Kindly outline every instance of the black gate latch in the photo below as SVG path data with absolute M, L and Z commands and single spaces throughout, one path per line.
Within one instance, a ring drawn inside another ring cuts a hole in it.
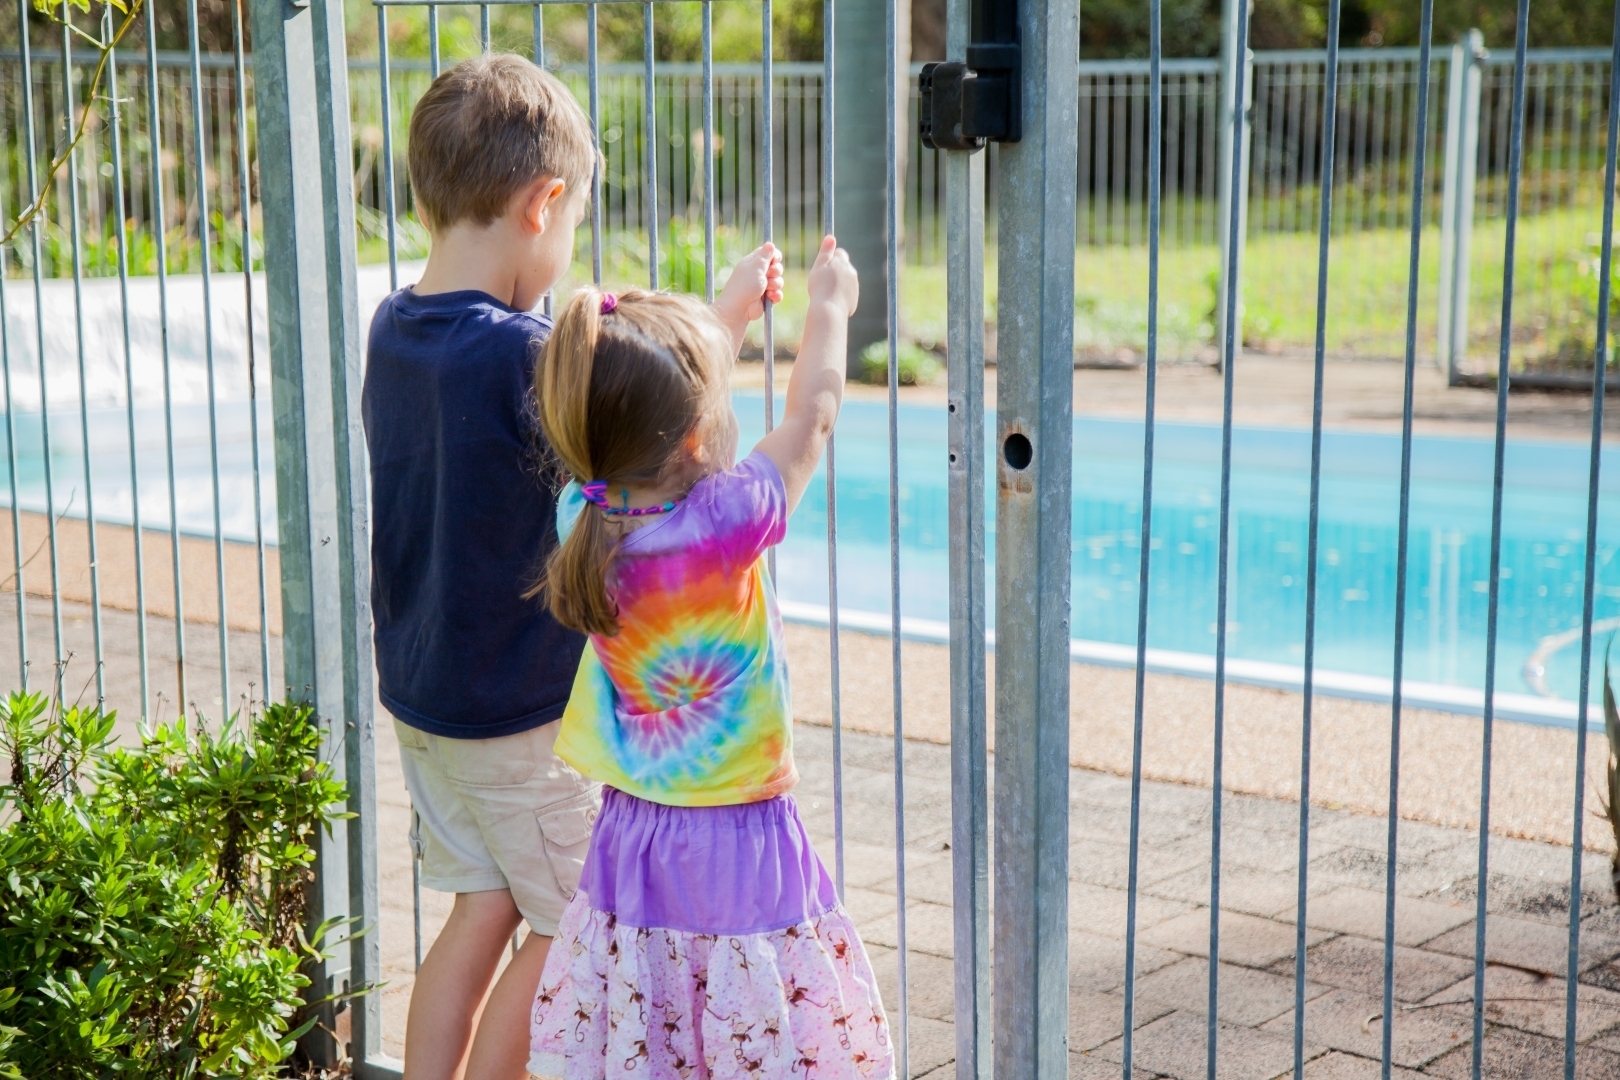
M 1018 43 L 1017 0 L 974 0 L 972 14 L 972 40 L 967 49 L 966 62 L 953 61 L 924 64 L 920 72 L 919 134 L 924 146 L 939 150 L 978 150 L 988 141 L 1017 142 L 1021 137 L 1021 51 Z

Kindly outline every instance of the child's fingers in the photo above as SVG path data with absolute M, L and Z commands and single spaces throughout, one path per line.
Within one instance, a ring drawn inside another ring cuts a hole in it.
M 829 234 L 823 238 L 816 257 L 813 263 L 812 269 L 819 268 L 827 263 L 836 249 L 836 238 Z

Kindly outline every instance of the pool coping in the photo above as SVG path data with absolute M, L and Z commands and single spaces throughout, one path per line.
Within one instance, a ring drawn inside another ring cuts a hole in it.
M 1579 724 L 1576 701 L 1497 691 L 1494 696 L 1494 719 L 1569 729 Z M 1458 686 L 1402 680 L 1402 706 L 1475 716 L 1484 716 L 1484 691 Z M 1312 678 L 1314 694 L 1388 704 L 1393 700 L 1393 679 L 1327 670 L 1317 668 Z M 1226 662 L 1226 679 L 1235 683 L 1301 693 L 1304 685 L 1304 667 L 1271 662 L 1229 658 Z M 1149 648 L 1146 655 L 1146 669 L 1151 672 L 1214 679 L 1214 656 Z M 1073 662 L 1112 667 L 1135 668 L 1138 650 L 1130 645 L 1074 639 L 1070 640 L 1070 657 Z M 839 608 L 839 629 L 888 637 L 892 630 L 890 615 Z M 899 627 L 902 639 L 938 644 L 950 642 L 948 622 L 902 616 Z M 824 627 L 829 625 L 828 606 L 782 600 L 778 604 L 784 621 Z M 1603 724 L 1601 708 L 1589 709 L 1588 726 L 1601 730 Z M 987 648 L 993 651 L 996 637 L 993 630 L 986 632 Z

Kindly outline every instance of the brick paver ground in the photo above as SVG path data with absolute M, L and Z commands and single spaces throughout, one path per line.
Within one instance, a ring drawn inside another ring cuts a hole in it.
M 1221 1078 L 1266 1080 L 1292 1073 L 1299 804 L 1283 799 L 1229 793 L 1225 803 L 1218 1059 Z M 1136 1051 L 1137 1077 L 1200 1080 L 1205 1076 L 1211 796 L 1205 787 L 1150 781 L 1143 787 Z M 1312 811 L 1305 1030 L 1306 1080 L 1372 1080 L 1380 1071 L 1386 819 L 1318 807 Z M 1470 1075 L 1478 837 L 1472 830 L 1402 821 L 1397 866 L 1395 1076 L 1461 1078 Z M 1564 846 L 1492 836 L 1487 931 L 1485 1077 L 1529 1080 L 1562 1077 L 1570 849 Z M 1121 1058 L 1129 784 L 1113 773 L 1074 768 L 1071 773 L 1070 1073 L 1085 1080 L 1118 1077 Z M 912 1076 L 953 1076 L 948 746 L 907 742 L 907 852 L 910 1009 L 907 1026 Z M 847 900 L 869 943 L 888 1002 L 897 1001 L 896 869 L 893 834 L 892 740 L 850 731 L 845 738 Z M 1592 851 L 1585 858 L 1584 924 L 1578 968 L 1577 1071 L 1583 1080 L 1620 1078 L 1620 912 L 1608 890 L 1608 856 Z M 413 967 L 411 867 L 406 837 L 410 817 L 391 729 L 385 721 L 378 733 L 378 793 L 386 1045 L 400 1053 Z M 798 727 L 801 807 L 825 859 L 832 860 L 831 737 L 825 726 Z M 109 704 L 127 711 L 137 692 L 134 615 L 110 610 L 103 617 Z M 218 709 L 218 638 L 214 626 L 192 624 L 187 637 L 193 699 Z M 88 682 L 92 624 L 83 604 L 63 607 L 64 644 L 77 655 L 69 679 Z M 147 636 L 154 685 L 173 678 L 173 622 L 152 617 Z M 258 681 L 256 634 L 231 634 L 232 697 Z M 54 631 L 48 603 L 35 603 L 29 626 L 35 661 L 50 656 Z M 447 897 L 423 894 L 423 937 L 430 942 L 448 909 Z M 15 620 L 0 619 L 0 650 L 15 650 Z M 846 666 L 862 663 L 860 650 L 846 650 Z

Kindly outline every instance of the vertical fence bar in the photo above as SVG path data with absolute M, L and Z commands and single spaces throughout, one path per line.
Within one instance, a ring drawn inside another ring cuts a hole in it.
M 1620 145 L 1620 79 L 1613 76 L 1620 71 L 1620 4 L 1616 4 L 1609 84 L 1605 154 L 1593 384 L 1593 410 L 1587 503 L 1581 631 L 1581 645 L 1575 768 L 1569 925 L 1566 970 L 1564 1080 L 1575 1080 L 1580 930 L 1583 895 L 1584 823 L 1592 641 L 1597 565 L 1599 503 L 1609 330 L 1609 306 L 1611 302 L 1617 149 Z M 1606 653 L 1604 688 L 1605 702 L 1610 694 Z
M 398 291 L 397 218 L 392 120 L 390 47 L 388 37 L 387 7 L 379 3 L 376 7 L 378 43 L 378 61 L 383 160 L 382 171 L 385 190 L 383 204 L 386 221 L 386 233 L 390 292 Z
M 222 524 L 218 437 L 217 397 L 211 291 L 210 215 L 206 179 L 208 174 L 205 117 L 204 113 L 197 0 L 189 0 L 188 9 L 195 161 L 198 179 L 193 199 L 197 206 L 203 314 L 203 325 L 209 429 L 210 468 L 212 488 L 220 673 L 220 706 L 228 715 L 230 698 L 229 685 L 229 630 L 227 618 L 227 587 Z
M 835 456 L 836 431 L 829 433 L 826 448 L 826 496 L 829 604 L 828 609 L 830 701 L 830 716 L 832 727 L 834 839 L 835 882 L 841 902 L 845 894 L 845 856 L 839 617 L 836 461 Z M 826 235 L 836 235 L 836 200 L 833 183 L 835 150 L 835 52 L 833 46 L 836 14 L 834 0 L 823 0 L 822 148 L 821 174 L 823 230 Z
M 252 0 L 261 193 L 266 239 L 266 273 L 275 410 L 286 676 L 292 699 L 311 703 L 325 731 L 323 753 L 349 788 L 350 821 L 320 838 L 309 915 L 311 926 L 332 918 L 353 918 L 355 931 L 376 926 L 378 916 L 372 656 L 368 591 L 367 492 L 360 412 L 361 360 L 356 292 L 354 199 L 343 10 L 338 0 L 311 0 L 307 8 L 286 0 Z M 381 971 L 378 934 L 354 933 L 313 965 L 311 993 L 319 998 L 376 983 Z M 370 1076 L 381 1046 L 381 997 L 370 993 L 351 1003 L 351 1053 L 359 1076 Z M 334 1064 L 343 1048 L 335 1045 L 331 1004 L 303 1044 L 316 1063 Z
M 13 557 L 14 571 L 12 582 L 15 590 L 18 643 L 18 687 L 26 692 L 28 688 L 28 647 L 25 566 L 18 499 L 16 431 L 13 397 L 8 309 L 5 289 L 6 273 L 6 256 L 0 251 L 0 374 L 3 378 L 6 445 L 8 473 L 9 507 L 13 537 Z M 5 214 L 8 220 L 15 220 L 9 211 Z M 127 328 L 127 303 L 125 309 L 125 324 Z
M 130 459 L 131 512 L 136 602 L 137 661 L 140 690 L 139 718 L 147 717 L 150 704 L 147 629 L 147 611 L 144 574 L 144 543 L 141 509 L 128 283 L 129 273 L 128 242 L 131 231 L 124 190 L 125 165 L 122 139 L 124 118 L 119 90 L 116 50 L 107 56 L 107 95 L 114 181 L 113 188 L 117 237 L 117 250 L 128 442 Z M 114 32 L 111 5 L 104 7 L 103 39 L 111 42 Z M 0 299 L 0 312 L 5 309 Z
M 648 242 L 648 270 L 650 287 L 655 290 L 659 289 L 659 194 L 657 176 L 655 57 L 655 35 L 654 4 L 646 1 L 643 5 L 643 72 L 644 114 L 643 119 L 645 216 Z
M 1307 919 L 1309 871 L 1315 642 L 1318 593 L 1322 444 L 1329 261 L 1335 177 L 1341 0 L 1329 0 L 1327 50 L 1323 87 L 1322 157 L 1318 217 L 1318 246 L 1307 552 L 1300 777 L 1300 816 L 1297 871 L 1294 1010 L 1294 1077 L 1303 1077 L 1305 1036 Z
M 1497 378 L 1493 483 L 1485 669 L 1477 889 L 1475 927 L 1475 968 L 1473 998 L 1473 1080 L 1480 1080 L 1483 1057 L 1487 913 L 1489 886 L 1489 825 L 1500 590 L 1506 429 L 1509 390 L 1517 231 L 1523 158 L 1527 39 L 1530 0 L 1519 0 L 1517 11 L 1509 143 L 1508 181 L 1503 264 L 1503 285 Z M 1579 973 L 1572 969 L 1565 974 L 1572 983 Z
M 255 337 L 252 229 L 251 222 L 251 177 L 248 138 L 246 94 L 247 83 L 241 0 L 232 0 L 233 55 L 236 79 L 235 112 L 238 149 L 237 160 L 242 237 L 241 250 L 245 302 L 250 454 L 258 602 L 260 660 L 264 703 L 268 704 L 272 693 L 271 676 L 268 588 L 263 522 L 261 464 L 257 387 L 257 359 Z M 391 159 L 386 164 L 390 172 L 389 197 L 390 249 L 393 231 Z M 382 67 L 386 73 L 385 52 Z
M 55 653 L 52 693 L 61 693 L 62 664 L 65 659 L 62 629 L 60 575 L 53 477 L 42 275 L 41 211 L 33 216 L 30 226 L 36 322 L 37 364 L 39 374 L 43 461 L 52 592 L 51 599 Z M 27 0 L 18 0 L 18 20 L 22 66 L 25 145 L 30 206 L 35 206 L 41 198 L 39 187 L 31 54 L 27 14 L 29 7 Z
M 532 35 L 531 52 L 533 62 L 538 66 L 544 67 L 545 63 L 544 44 L 544 26 L 543 5 L 537 2 L 533 5 L 531 17 L 531 31 Z
M 771 0 L 762 0 L 762 89 L 761 94 L 762 158 L 761 169 L 763 228 L 763 241 L 770 244 L 774 239 L 774 191 L 775 179 L 774 156 L 774 89 L 772 17 L 773 11 Z M 766 298 L 763 309 L 764 423 L 767 434 L 774 428 L 774 305 Z M 774 581 L 776 570 L 776 554 L 774 546 L 768 553 L 771 575 Z
M 600 110 L 597 5 L 591 2 L 587 7 L 588 95 L 594 142 L 599 151 L 601 144 L 601 121 Z M 593 162 L 591 220 L 591 241 L 593 282 L 600 287 L 602 279 L 603 243 L 603 214 L 602 201 L 603 189 L 601 156 L 599 152 Z
M 1209 958 L 1206 1030 L 1206 1070 L 1208 1080 L 1217 1079 L 1222 840 L 1225 696 L 1229 578 L 1232 553 L 1230 521 L 1234 377 L 1234 363 L 1241 344 L 1238 322 L 1240 307 L 1238 283 L 1244 216 L 1241 207 L 1247 200 L 1244 154 L 1246 119 L 1242 90 L 1230 96 L 1229 137 L 1236 152 L 1231 155 L 1227 205 L 1224 209 L 1226 231 L 1224 257 L 1226 287 L 1222 292 L 1221 357 L 1223 384 L 1218 542 L 1213 749 Z M 1247 62 L 1248 4 L 1239 2 L 1237 8 L 1235 35 L 1232 43 L 1236 87 L 1248 85 Z
M 74 299 L 75 343 L 79 389 L 79 412 L 85 488 L 86 524 L 90 577 L 94 672 L 98 706 L 105 704 L 105 676 L 102 632 L 100 574 L 98 560 L 88 408 L 88 388 L 84 347 L 83 262 L 81 227 L 82 214 L 78 148 L 72 145 L 77 124 L 71 47 L 75 30 L 72 24 L 72 8 L 67 0 L 63 0 L 61 9 L 63 94 L 63 133 L 69 144 L 66 150 L 69 194 L 71 262 Z
M 160 99 L 156 42 L 158 36 L 151 2 L 146 5 L 146 56 L 147 64 L 149 159 L 152 164 L 152 236 L 155 244 L 162 360 L 165 443 L 170 525 L 171 569 L 174 598 L 177 712 L 184 715 L 188 696 L 188 674 L 186 668 L 181 538 L 179 524 L 173 404 L 172 358 L 169 338 L 166 213 L 161 162 L 163 158 L 159 103 Z
M 492 39 L 491 28 L 491 13 L 489 4 L 481 4 L 479 11 L 479 38 L 481 53 L 488 54 L 491 50 Z
M 702 8 L 701 75 L 703 142 L 702 164 L 703 172 L 704 288 L 706 302 L 713 303 L 715 293 L 715 252 L 714 109 L 712 19 L 712 0 L 703 0 Z
M 1416 134 L 1413 146 L 1413 169 L 1410 220 L 1400 479 L 1394 609 L 1389 786 L 1388 790 L 1381 1049 L 1383 1079 L 1390 1080 L 1394 1037 L 1396 920 L 1402 713 L 1407 586 L 1410 536 L 1411 460 L 1423 216 L 1427 146 L 1429 71 L 1432 43 L 1433 0 L 1422 0 L 1420 19 L 1420 53 Z
M 897 349 L 898 325 L 898 246 L 900 181 L 898 159 L 900 120 L 898 115 L 899 65 L 897 26 L 899 0 L 885 0 L 885 176 L 888 387 L 888 503 L 891 628 L 891 667 L 896 887 L 898 992 L 893 1032 L 897 1079 L 910 1080 L 909 1053 L 909 996 L 904 794 L 903 688 L 899 487 L 898 378 Z
M 1054 1080 L 1067 1075 L 1068 971 L 1069 717 L 1074 274 L 1079 32 L 1078 6 L 1058 0 L 1028 0 L 1018 6 L 1015 40 L 1022 41 L 1022 141 L 997 145 L 999 232 L 996 557 L 997 651 L 996 675 L 994 1075 L 1025 1080 Z
M 428 7 L 428 27 L 430 74 L 432 78 L 437 78 L 441 71 L 439 17 L 437 5 L 430 3 Z
M 1150 0 L 1150 71 L 1148 87 L 1148 276 L 1142 488 L 1137 625 L 1137 639 L 1130 788 L 1122 1062 L 1122 1080 L 1134 1080 L 1136 959 L 1146 668 L 1149 616 L 1152 526 L 1160 251 L 1162 100 L 1162 0 Z

